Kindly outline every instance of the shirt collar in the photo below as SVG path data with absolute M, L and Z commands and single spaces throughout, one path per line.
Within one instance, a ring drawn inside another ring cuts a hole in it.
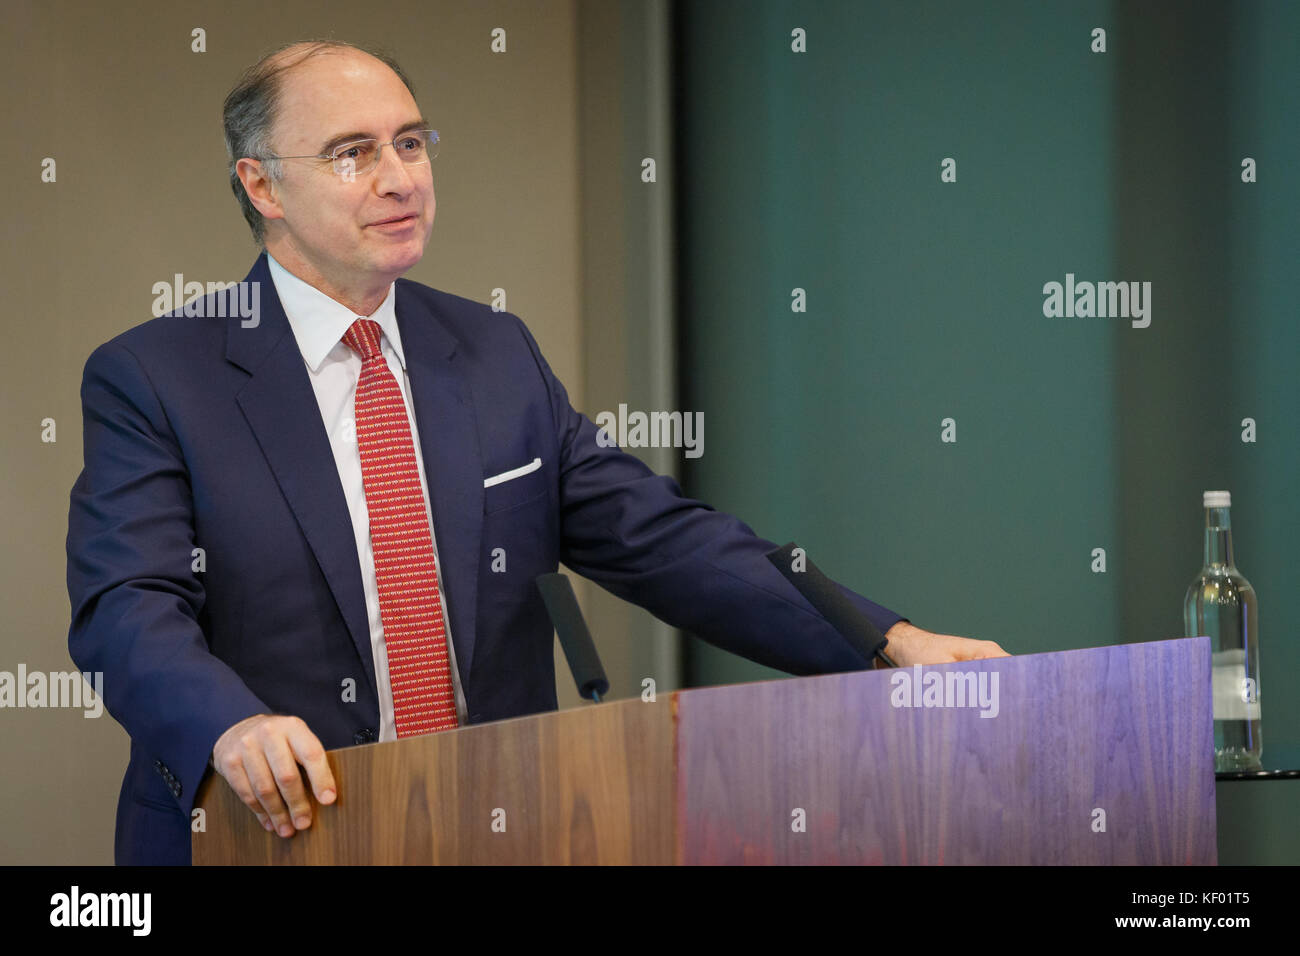
M 284 268 L 267 252 L 267 258 L 274 285 L 305 362 L 312 372 L 316 373 L 335 346 L 348 347 L 340 340 L 358 317 L 348 308 Z M 395 313 L 395 283 L 390 285 L 387 295 L 375 312 L 367 317 L 377 322 L 404 369 L 406 365 Z

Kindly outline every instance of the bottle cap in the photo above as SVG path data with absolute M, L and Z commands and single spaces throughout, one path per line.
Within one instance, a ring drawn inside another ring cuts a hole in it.
M 1216 491 L 1205 491 L 1203 494 L 1203 507 L 1208 508 L 1223 508 L 1230 507 L 1231 503 L 1230 492 L 1221 490 Z

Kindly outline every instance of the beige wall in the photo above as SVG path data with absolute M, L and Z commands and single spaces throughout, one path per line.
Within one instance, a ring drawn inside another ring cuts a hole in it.
M 188 280 L 234 280 L 243 276 L 257 253 L 227 186 L 220 123 L 221 101 L 241 70 L 268 48 L 296 38 L 327 36 L 386 47 L 413 79 L 420 106 L 444 137 L 434 169 L 438 216 L 426 256 L 408 277 L 483 302 L 497 286 L 508 291 L 508 308 L 526 320 L 578 407 L 591 412 L 627 399 L 637 337 L 619 329 L 647 318 L 647 302 L 628 310 L 624 255 L 629 175 L 596 175 L 593 165 L 643 154 L 646 106 L 634 101 L 631 139 L 621 120 L 628 90 L 646 81 L 644 72 L 626 81 L 618 50 L 644 6 L 552 0 L 514 3 L 324 2 L 116 4 L 8 1 L 1 16 L 5 34 L 19 41 L 2 63 L 10 150 L 3 255 L 5 349 L 0 350 L 4 495 L 0 505 L 0 670 L 70 671 L 64 543 L 69 490 L 82 464 L 78 389 L 84 360 L 97 344 L 150 317 L 154 284 L 181 272 Z M 78 710 L 2 710 L 0 716 L 0 863 L 110 863 L 114 813 L 128 739 L 111 717 L 85 720 Z M 643 617 L 624 611 L 594 588 L 582 589 L 618 697 L 638 693 L 641 674 L 655 674 L 663 689 L 675 680 L 665 638 Z M 597 271 L 585 262 L 584 220 L 603 229 Z M 576 702 L 567 671 L 558 670 L 562 707 Z M 507 53 L 490 52 L 490 30 L 507 30 Z M 585 382 L 600 369 L 596 408 L 587 405 Z M 57 183 L 40 182 L 41 160 L 57 161 Z M 207 52 L 191 52 L 191 29 L 205 28 Z M 40 422 L 55 418 L 58 441 L 42 443 Z M 601 349 L 588 348 L 588 327 L 602 327 Z M 664 385 L 634 387 L 643 400 Z M 585 175 L 611 193 L 582 188 Z

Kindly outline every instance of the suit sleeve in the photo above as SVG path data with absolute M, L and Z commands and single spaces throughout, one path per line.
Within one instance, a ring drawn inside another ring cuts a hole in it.
M 111 342 L 94 351 L 85 367 L 82 390 L 85 465 L 71 492 L 67 545 L 70 612 L 69 651 L 80 670 L 103 673 L 104 704 L 161 771 L 171 774 L 180 809 L 188 815 L 217 737 L 240 719 L 270 711 L 229 666 L 211 654 L 198 619 L 206 594 L 193 570 L 194 512 L 188 473 L 182 453 L 146 371 L 129 349 Z
M 792 674 L 805 675 L 862 669 L 868 664 L 793 587 L 765 557 L 777 545 L 759 537 L 739 519 L 684 496 L 674 479 L 656 474 L 640 460 L 612 446 L 602 447 L 595 422 L 571 408 L 566 391 L 551 371 L 531 335 L 519 324 L 544 380 L 558 435 L 560 463 L 561 561 L 623 599 L 642 606 L 661 619 L 740 656 Z M 847 596 L 884 633 L 904 617 L 841 586 Z

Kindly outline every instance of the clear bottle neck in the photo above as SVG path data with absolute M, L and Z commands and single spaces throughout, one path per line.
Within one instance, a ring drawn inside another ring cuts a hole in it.
M 1230 569 L 1235 568 L 1229 507 L 1205 507 L 1204 567 L 1224 567 Z

